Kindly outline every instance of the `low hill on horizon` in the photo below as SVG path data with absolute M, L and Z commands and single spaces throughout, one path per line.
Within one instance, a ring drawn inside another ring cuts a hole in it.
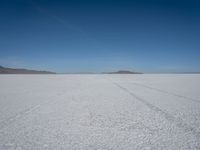
M 138 72 L 126 70 L 118 70 L 120 71 L 112 72 L 103 72 L 103 74 L 143 74 L 140 72 Z
M 0 67 L 0 74 L 57 74 L 55 72 L 45 71 L 30 70 L 28 69 L 15 68 L 15 69 L 13 68 L 9 68 L 1 66 Z

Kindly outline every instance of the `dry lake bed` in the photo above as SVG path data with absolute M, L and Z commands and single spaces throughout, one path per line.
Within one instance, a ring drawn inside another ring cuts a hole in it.
M 54 149 L 78 149 L 89 150 L 98 149 L 115 150 L 150 149 L 154 150 L 161 149 L 184 150 L 192 149 L 190 150 L 200 149 L 200 74 L 151 74 L 129 75 L 105 75 L 100 75 L 0 75 L 0 149 L 35 150 Z

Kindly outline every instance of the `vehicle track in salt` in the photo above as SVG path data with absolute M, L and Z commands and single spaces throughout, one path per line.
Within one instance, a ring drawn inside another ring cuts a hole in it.
M 33 111 L 39 108 L 41 106 L 39 105 L 35 105 L 37 106 L 33 106 L 19 112 L 12 116 L 7 118 L 0 122 L 0 130 L 2 130 L 6 127 L 7 127 L 12 124 L 12 123 L 16 121 L 20 118 Z
M 118 83 L 111 80 L 112 79 L 104 78 L 108 80 L 116 86 L 133 97 L 144 104 L 145 105 L 149 108 L 162 116 L 167 120 L 172 123 L 173 123 L 178 127 L 182 129 L 186 132 L 188 132 L 195 136 L 199 141 L 200 139 L 200 132 L 195 128 L 190 126 L 186 123 L 180 118 L 175 117 L 169 113 L 150 103 L 146 100 L 142 98 L 141 98 L 131 91 L 125 87 L 122 86 Z
M 186 100 L 195 102 L 200 103 L 200 100 L 199 100 L 185 96 L 171 92 L 163 90 L 149 86 L 142 84 L 134 82 L 130 82 L 130 83 L 135 85 L 138 86 L 144 87 L 148 89 L 156 91 L 170 95 L 185 99 Z
M 14 115 L 7 118 L 0 122 L 0 131 L 8 127 L 13 124 L 13 123 L 19 119 L 20 119 L 32 112 L 39 109 L 39 108 L 43 106 L 51 103 L 55 103 L 57 101 L 52 100 L 51 101 L 47 101 L 43 103 L 36 105 L 30 107 L 19 112 Z

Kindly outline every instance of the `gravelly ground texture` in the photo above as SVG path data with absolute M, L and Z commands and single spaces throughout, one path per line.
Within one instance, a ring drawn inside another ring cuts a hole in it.
M 88 150 L 99 149 L 122 149 L 126 150 L 139 149 L 151 149 L 155 150 L 159 149 L 182 150 L 190 150 L 200 149 L 200 75 L 196 74 L 143 74 L 139 75 L 0 75 L 0 149 L 35 150 L 54 149 L 78 149 Z

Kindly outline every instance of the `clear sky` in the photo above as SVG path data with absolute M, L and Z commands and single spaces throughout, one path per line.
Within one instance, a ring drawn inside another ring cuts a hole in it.
M 15 67 L 54 71 L 61 72 L 91 72 L 112 71 L 120 69 L 126 69 L 145 72 L 200 71 L 200 0 L 135 0 L 130 1 L 126 0 L 64 0 L 0 0 L 0 65 L 8 67 Z

